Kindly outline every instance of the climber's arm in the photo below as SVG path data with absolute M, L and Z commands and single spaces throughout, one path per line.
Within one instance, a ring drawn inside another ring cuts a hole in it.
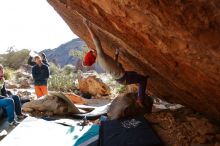
M 98 59 L 98 62 L 100 66 L 101 66 L 103 70 L 112 74 L 115 76 L 115 74 L 122 74 L 120 73 L 124 71 L 123 70 L 122 66 L 118 63 L 117 59 L 118 61 L 118 56 L 119 52 L 117 50 L 116 52 L 118 53 L 114 54 L 117 56 L 115 56 L 115 60 L 109 56 L 105 54 L 102 48 L 100 40 L 94 32 L 94 29 L 92 28 L 90 23 L 85 19 L 84 20 L 84 24 L 86 25 L 91 36 L 95 45 L 96 45 L 96 51 Z
M 90 26 L 89 22 L 86 20 L 84 21 L 86 22 L 84 22 L 87 27 L 87 28 L 89 32 L 96 47 L 96 50 L 98 54 L 103 53 L 101 43 L 99 39 L 96 34 L 95 34 L 93 30 Z

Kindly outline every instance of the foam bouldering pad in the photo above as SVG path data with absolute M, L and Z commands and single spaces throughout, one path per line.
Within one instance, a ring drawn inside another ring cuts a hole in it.
M 1 146 L 77 146 L 76 142 L 84 135 L 90 130 L 93 125 L 88 125 L 83 127 L 78 125 L 79 121 L 67 119 L 62 119 L 54 121 L 47 121 L 42 119 L 38 119 L 33 117 L 28 117 L 22 121 L 18 126 L 3 139 L 0 143 Z M 60 123 L 65 123 L 66 126 L 59 124 Z
M 100 146 L 163 146 L 163 145 L 160 139 L 155 132 L 149 123 L 150 122 L 147 122 L 145 118 L 133 118 L 129 119 L 119 120 L 105 121 L 101 122 L 100 135 Z
M 90 112 L 83 114 L 75 114 L 72 116 L 76 118 L 80 118 L 80 119 L 84 117 L 87 117 L 88 120 L 91 120 L 96 119 L 103 115 L 107 114 L 107 112 L 109 108 L 109 105 L 111 104 L 108 104 L 103 106 L 97 107 L 86 106 L 82 106 L 78 107 L 76 104 L 77 107 L 83 109 L 85 108 L 92 109 Z
M 68 104 L 74 112 L 75 113 L 80 114 L 78 113 L 83 113 L 74 105 L 76 104 L 72 101 L 74 100 L 71 100 L 67 95 L 66 97 L 63 93 L 59 92 L 50 92 L 50 95 L 63 99 L 64 101 L 68 103 Z
M 67 102 L 70 107 L 71 107 L 74 112 L 75 113 L 71 116 L 74 118 L 81 119 L 85 117 L 90 120 L 99 118 L 101 115 L 105 115 L 107 113 L 108 109 L 108 108 L 110 104 L 108 104 L 101 106 L 97 107 L 95 106 L 91 106 L 75 104 L 73 99 L 69 98 L 72 96 L 67 96 L 64 94 L 60 92 L 51 92 L 50 94 L 57 97 L 62 99 Z
M 97 125 L 94 124 L 83 136 L 79 138 L 75 144 L 75 145 L 80 146 L 98 146 L 99 133 L 100 127 L 101 126 Z

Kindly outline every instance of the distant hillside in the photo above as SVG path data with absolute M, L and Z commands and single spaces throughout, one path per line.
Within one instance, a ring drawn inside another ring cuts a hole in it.
M 77 57 L 71 56 L 70 53 L 73 50 L 78 50 L 82 51 L 83 46 L 85 46 L 86 45 L 84 41 L 79 38 L 75 39 L 74 39 L 68 42 L 63 44 L 56 48 L 52 49 L 48 49 L 41 51 L 41 52 L 45 53 L 49 62 L 53 62 L 58 64 L 61 67 L 63 67 L 68 64 L 71 64 L 75 66 L 80 69 L 84 68 L 81 65 L 81 60 Z M 102 72 L 101 68 L 96 64 L 95 65 L 89 68 L 90 69 L 94 69 L 98 72 Z

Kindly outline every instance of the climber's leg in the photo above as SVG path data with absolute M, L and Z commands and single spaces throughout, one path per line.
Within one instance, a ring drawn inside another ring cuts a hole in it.
M 145 96 L 145 92 L 147 84 L 147 77 L 144 76 L 137 73 L 133 71 L 126 71 L 124 76 L 122 78 L 117 80 L 119 83 L 126 85 L 133 84 L 139 84 L 138 91 L 138 99 L 143 100 L 144 100 Z

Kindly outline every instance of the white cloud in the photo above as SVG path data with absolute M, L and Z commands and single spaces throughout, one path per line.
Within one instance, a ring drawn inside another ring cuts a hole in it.
M 46 0 L 0 0 L 0 47 L 1 53 L 5 51 L 9 46 L 15 45 L 16 48 L 21 49 L 26 48 L 39 51 L 40 50 L 50 48 L 54 48 L 61 44 L 70 40 L 77 37 L 75 34 L 73 34 L 69 28 L 63 20 L 49 4 Z

